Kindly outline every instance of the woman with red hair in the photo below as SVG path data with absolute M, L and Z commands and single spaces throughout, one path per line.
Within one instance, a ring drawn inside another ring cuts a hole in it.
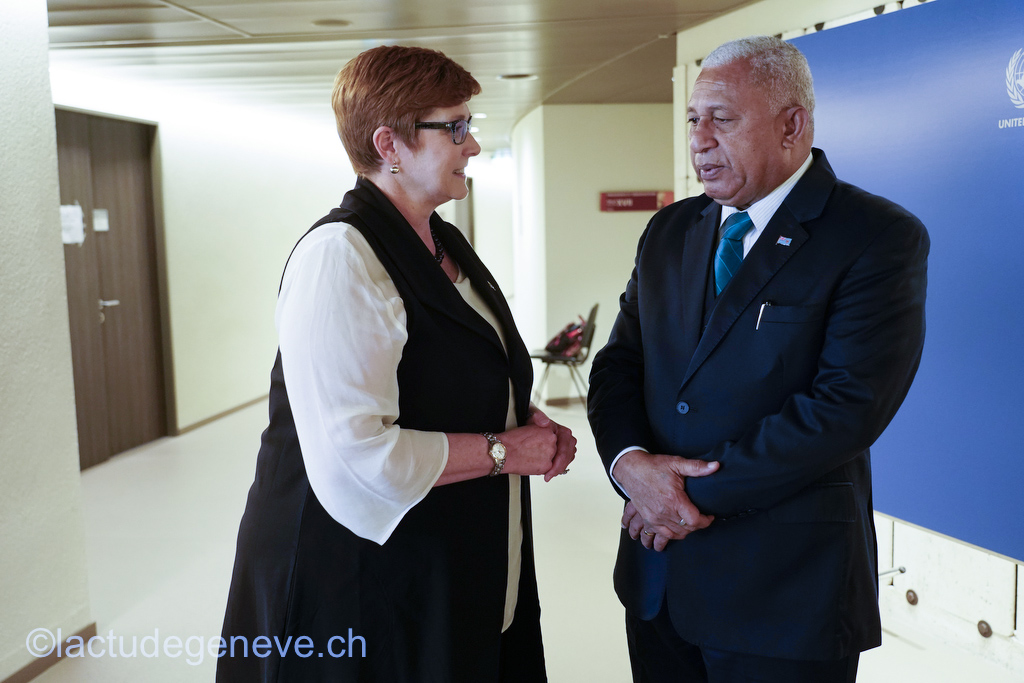
M 437 51 L 392 45 L 363 52 L 339 72 L 332 97 L 339 133 L 359 178 L 354 189 L 298 242 L 284 271 L 276 314 L 280 348 L 272 374 L 269 426 L 263 436 L 255 478 L 240 527 L 217 681 L 524 683 L 546 681 L 530 525 L 528 475 L 544 475 L 546 481 L 565 472 L 576 451 L 573 435 L 530 405 L 532 365 L 500 288 L 459 231 L 434 213 L 439 204 L 468 195 L 465 167 L 481 149 L 471 134 L 468 101 L 481 87 L 466 70 Z

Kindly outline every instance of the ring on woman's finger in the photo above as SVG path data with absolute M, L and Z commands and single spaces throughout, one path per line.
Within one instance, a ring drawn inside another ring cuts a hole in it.
M 685 518 L 681 518 L 679 522 L 680 525 L 685 527 L 689 525 Z
M 642 531 L 645 535 L 650 536 L 655 536 L 655 533 L 650 532 L 645 529 L 642 530 Z

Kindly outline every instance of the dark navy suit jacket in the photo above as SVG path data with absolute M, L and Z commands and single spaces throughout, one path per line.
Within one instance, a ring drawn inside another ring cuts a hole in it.
M 917 369 L 923 346 L 928 234 L 919 220 L 896 204 L 837 180 L 822 151 L 814 150 L 814 161 L 771 220 L 720 297 L 708 296 L 710 265 L 716 247 L 720 207 L 705 195 L 680 201 L 656 213 L 641 238 L 634 268 L 607 346 L 594 358 L 588 413 L 606 469 L 624 447 L 641 446 L 651 452 L 718 461 L 721 469 L 710 477 L 687 479 L 686 492 L 701 511 L 717 516 L 713 524 L 655 554 L 623 532 L 615 572 L 616 591 L 629 612 L 645 620 L 655 617 L 665 600 L 678 633 L 692 643 L 729 651 L 797 659 L 836 659 L 880 644 L 875 533 L 873 524 L 869 449 L 900 407 Z

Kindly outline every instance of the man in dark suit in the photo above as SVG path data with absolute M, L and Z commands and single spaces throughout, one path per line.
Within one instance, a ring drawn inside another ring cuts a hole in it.
M 723 45 L 705 59 L 688 107 L 691 161 L 706 193 L 659 210 L 645 230 L 609 342 L 593 362 L 589 415 L 600 453 L 615 486 L 627 501 L 614 579 L 616 591 L 626 608 L 628 640 L 635 682 L 823 683 L 855 681 L 859 653 L 880 644 L 875 533 L 872 510 L 869 449 L 897 411 L 912 382 L 922 353 L 928 237 L 923 225 L 904 208 L 838 180 L 821 150 L 812 149 L 814 96 L 809 68 L 800 51 L 775 37 L 754 37 Z

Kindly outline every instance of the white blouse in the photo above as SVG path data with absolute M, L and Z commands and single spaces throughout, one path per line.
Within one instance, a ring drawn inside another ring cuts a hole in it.
M 275 316 L 284 376 L 307 476 L 317 499 L 332 518 L 359 536 L 383 545 L 408 511 L 428 494 L 447 464 L 449 444 L 444 433 L 403 429 L 394 423 L 399 413 L 398 365 L 408 336 L 404 303 L 390 277 L 361 233 L 346 223 L 320 225 L 299 241 L 285 270 Z M 522 529 L 519 476 L 510 475 L 509 573 L 503 630 L 510 626 L 516 602 L 521 560 Z M 468 303 L 492 325 L 505 343 L 498 321 L 461 274 L 455 286 Z M 506 429 L 516 427 L 511 384 Z

